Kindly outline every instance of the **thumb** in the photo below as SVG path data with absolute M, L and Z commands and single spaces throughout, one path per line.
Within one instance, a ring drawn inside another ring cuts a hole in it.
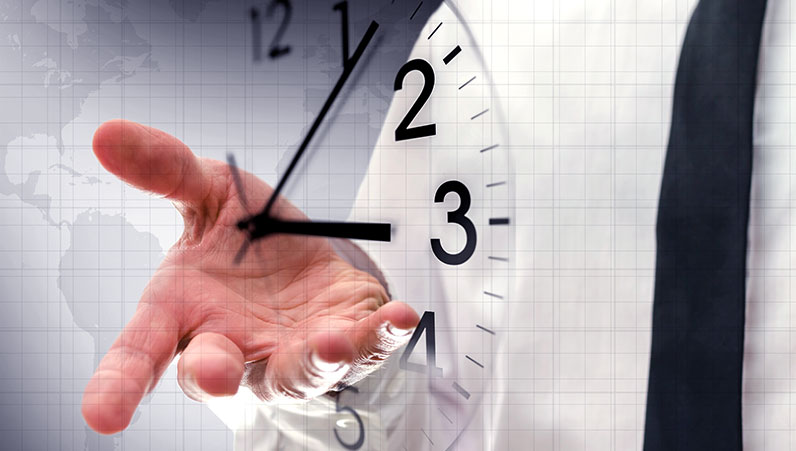
M 212 185 L 210 176 L 199 160 L 188 147 L 176 138 L 159 130 L 126 120 L 112 120 L 102 124 L 93 135 L 93 150 L 103 167 L 127 183 L 141 189 L 163 195 L 170 199 L 190 204 L 199 204 L 207 197 Z

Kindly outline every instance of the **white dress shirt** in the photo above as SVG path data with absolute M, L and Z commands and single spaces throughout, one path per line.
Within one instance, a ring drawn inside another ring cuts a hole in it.
M 746 450 L 796 450 L 796 342 L 792 329 L 796 322 L 793 266 L 796 259 L 796 207 L 796 156 L 792 155 L 795 142 L 793 108 L 796 91 L 791 90 L 791 82 L 796 62 L 791 57 L 796 46 L 796 29 L 793 21 L 796 11 L 791 1 L 769 0 L 763 32 L 755 107 L 754 151 L 748 260 L 747 310 L 744 363 L 743 406 L 744 441 Z
M 455 2 L 478 40 L 495 82 L 509 126 L 509 144 L 516 169 L 517 289 L 509 308 L 506 347 L 500 351 L 508 359 L 494 373 L 498 389 L 508 392 L 505 403 L 494 407 L 493 448 L 505 450 L 640 450 L 643 442 L 655 266 L 655 226 L 660 183 L 669 132 L 673 87 L 681 43 L 696 0 L 514 0 L 506 1 L 460 0 Z M 796 230 L 793 226 L 796 160 L 789 153 L 796 136 L 791 113 L 792 48 L 796 38 L 790 1 L 769 0 L 763 35 L 755 113 L 753 180 L 749 252 L 749 273 L 743 391 L 744 444 L 747 451 L 796 449 L 796 384 L 791 371 L 796 340 L 790 329 L 796 322 L 796 308 L 791 309 L 792 261 L 796 256 Z M 276 421 L 264 427 L 261 420 L 258 432 L 242 430 L 237 434 L 241 449 L 262 449 L 254 443 L 272 443 Z M 283 428 L 283 435 L 297 434 L 309 422 L 298 414 L 295 428 Z M 288 421 L 289 413 L 275 414 L 263 405 L 260 417 Z M 373 170 L 364 183 L 377 183 L 379 172 Z
M 669 131 L 674 78 L 685 30 L 697 1 L 589 1 L 536 1 L 527 6 L 512 1 L 505 12 L 492 3 L 492 24 L 506 20 L 516 29 L 507 40 L 512 59 L 502 87 L 511 115 L 514 156 L 518 164 L 518 213 L 519 217 L 518 244 L 526 258 L 519 270 L 529 277 L 524 288 L 526 312 L 509 316 L 518 319 L 515 357 L 527 359 L 529 366 L 508 376 L 510 388 L 522 402 L 503 407 L 508 430 L 497 440 L 501 449 L 511 449 L 570 450 L 642 449 L 651 331 L 655 252 L 655 226 L 659 188 Z M 791 269 L 796 253 L 795 203 L 796 157 L 791 157 L 794 129 L 791 55 L 796 43 L 792 1 L 769 0 L 764 24 L 755 110 L 754 145 L 743 388 L 744 449 L 748 451 L 796 449 L 796 361 L 795 308 L 791 314 L 793 275 Z M 531 323 L 531 331 L 519 332 L 521 323 Z M 519 53 L 528 59 L 516 62 Z M 523 111 L 532 104 L 532 114 Z

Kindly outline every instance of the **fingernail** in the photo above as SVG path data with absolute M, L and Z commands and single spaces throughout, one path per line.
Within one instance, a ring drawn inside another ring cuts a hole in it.
M 202 390 L 196 380 L 195 375 L 189 374 L 183 381 L 183 391 L 186 396 L 193 400 L 198 402 L 202 402 L 206 401 L 209 395 Z
M 324 360 L 319 356 L 317 351 L 313 349 L 310 353 L 309 358 L 309 362 L 311 366 L 320 372 L 325 373 L 333 373 L 341 370 L 346 364 L 344 361 L 338 362 L 328 362 Z
M 392 335 L 396 337 L 405 337 L 413 333 L 414 328 L 405 329 L 397 327 L 388 321 L 385 327 L 387 332 Z

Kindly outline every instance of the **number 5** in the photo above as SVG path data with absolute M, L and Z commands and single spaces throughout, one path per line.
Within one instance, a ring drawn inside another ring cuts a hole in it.
M 359 426 L 359 437 L 356 442 L 350 444 L 343 441 L 338 433 L 337 429 L 335 427 L 334 432 L 335 436 L 340 444 L 345 448 L 349 450 L 357 450 L 361 448 L 364 443 L 365 435 L 363 422 L 361 418 L 353 408 L 349 406 L 340 406 L 340 400 L 341 396 L 346 390 L 350 390 L 355 393 L 359 393 L 359 390 L 355 387 L 351 386 L 344 389 L 337 395 L 335 404 L 336 412 L 349 412 L 354 416 Z

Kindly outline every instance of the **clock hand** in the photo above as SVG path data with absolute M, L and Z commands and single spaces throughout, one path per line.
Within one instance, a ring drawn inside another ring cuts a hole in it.
M 341 75 L 291 161 L 285 173 L 278 183 L 264 208 L 260 213 L 238 223 L 238 229 L 249 231 L 249 240 L 245 241 L 234 258 L 236 264 L 241 262 L 252 240 L 274 233 L 296 234 L 342 238 L 386 241 L 390 241 L 390 224 L 338 223 L 288 222 L 271 219 L 270 212 L 275 202 L 308 146 L 311 140 L 363 54 L 366 48 L 374 36 L 379 26 L 377 22 L 373 20 L 352 56 L 347 59 Z M 233 174 L 239 190 L 243 187 L 236 169 Z
M 311 140 L 330 109 L 366 48 L 369 43 L 372 39 L 379 26 L 377 22 L 372 21 L 365 34 L 353 54 L 344 66 L 343 71 L 341 75 L 319 113 L 300 145 L 296 153 L 292 159 L 285 173 L 277 185 L 263 210 L 258 216 L 265 216 L 269 215 L 270 211 L 283 188 L 286 182 L 290 177 L 298 162 L 306 150 Z
M 271 234 L 284 234 L 365 240 L 376 241 L 391 241 L 391 224 L 387 223 L 332 222 L 298 221 L 285 221 L 265 216 L 259 215 L 249 220 L 240 221 L 238 228 L 248 228 L 252 240 L 264 237 Z
M 235 185 L 241 200 L 242 206 L 247 210 L 247 214 L 251 214 L 248 212 L 249 207 L 241 175 L 239 170 L 237 166 L 236 160 L 234 154 L 227 152 L 227 161 L 231 171 Z
M 261 215 L 258 215 L 249 219 L 240 221 L 237 225 L 239 229 L 248 231 L 249 237 L 242 245 L 234 258 L 235 264 L 239 264 L 243 259 L 252 241 L 276 233 L 293 235 L 316 236 L 330 238 L 337 238 L 391 242 L 391 224 L 387 223 L 328 222 L 298 221 L 284 221 Z

